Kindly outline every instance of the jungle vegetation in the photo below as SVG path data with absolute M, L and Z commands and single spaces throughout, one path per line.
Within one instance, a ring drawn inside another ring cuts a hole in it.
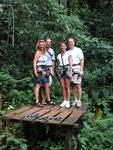
M 32 81 L 33 71 L 32 63 L 35 50 L 35 46 L 38 39 L 44 39 L 48 37 L 54 41 L 53 46 L 56 57 L 59 52 L 59 44 L 62 39 L 67 40 L 69 36 L 74 36 L 76 40 L 76 46 L 80 47 L 83 51 L 85 56 L 85 62 L 83 82 L 83 92 L 82 101 L 88 105 L 88 111 L 85 117 L 83 127 L 80 133 L 76 137 L 76 132 L 73 132 L 72 143 L 73 150 L 77 150 L 77 139 L 81 146 L 81 150 L 113 150 L 113 16 L 112 12 L 113 8 L 113 1 L 111 0 L 70 0 L 5 0 L 1 0 L 0 3 L 0 75 L 0 103 L 2 106 L 0 112 L 0 116 L 4 115 L 8 111 L 23 105 L 34 105 L 34 85 Z M 6 127 L 4 131 L 0 133 L 0 137 L 5 137 L 6 141 L 3 145 L 0 145 L 0 149 L 7 149 L 14 150 L 19 149 L 26 150 L 29 144 L 23 133 L 23 126 L 19 123 L 15 123 L 14 125 L 10 124 Z M 60 130 L 64 130 L 59 128 L 59 131 L 54 131 L 54 139 L 50 137 L 46 138 L 46 140 L 39 140 L 35 139 L 31 144 L 33 150 L 37 149 L 50 150 L 63 150 L 63 135 L 60 134 Z M 51 94 L 55 101 L 60 102 L 62 101 L 60 86 L 56 76 L 53 83 Z M 34 149 L 32 145 L 35 145 Z M 35 133 L 36 128 L 34 128 Z M 71 99 L 73 99 L 72 95 Z

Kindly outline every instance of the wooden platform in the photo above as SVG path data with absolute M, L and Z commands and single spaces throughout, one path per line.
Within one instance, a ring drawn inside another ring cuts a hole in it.
M 62 108 L 58 105 L 53 106 L 49 105 L 46 106 L 41 107 L 25 106 L 23 107 L 8 113 L 1 118 L 4 120 L 12 120 L 23 121 L 34 122 L 48 124 L 61 125 L 74 126 L 75 124 L 81 116 L 85 113 L 87 108 L 86 105 L 82 105 L 82 108 L 72 107 L 68 109 L 66 108 Z
M 80 119 L 81 121 L 81 118 L 85 113 L 87 109 L 87 107 L 84 103 L 81 108 L 74 107 L 68 108 L 70 109 L 64 108 L 62 108 L 58 105 L 53 106 L 51 105 L 47 105 L 42 107 L 30 106 L 24 106 L 16 110 L 6 113 L 1 119 L 4 121 L 16 121 L 32 123 L 32 122 L 34 123 L 50 125 L 59 125 L 65 127 L 65 148 L 63 149 L 67 150 L 71 150 L 71 145 L 72 129 L 73 127 L 77 127 L 77 124 L 79 129 L 81 125 Z

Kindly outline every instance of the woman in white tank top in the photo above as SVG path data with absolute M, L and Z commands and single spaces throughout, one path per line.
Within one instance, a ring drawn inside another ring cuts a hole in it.
M 72 61 L 71 57 L 66 49 L 67 48 L 65 42 L 63 42 L 60 44 L 61 52 L 57 57 L 57 58 L 59 62 L 58 70 L 60 75 L 60 79 L 59 77 L 60 80 L 62 91 L 63 96 L 64 100 L 60 106 L 63 107 L 69 108 L 70 106 L 70 80 L 72 77 Z
M 35 102 L 37 106 L 42 106 L 40 102 L 39 101 L 39 91 L 41 86 L 44 86 L 46 90 L 46 94 L 48 99 L 48 101 L 50 101 L 50 97 L 49 82 L 49 77 L 47 73 L 46 63 L 47 59 L 46 54 L 45 56 L 46 50 L 46 44 L 44 40 L 40 40 L 37 42 L 36 49 L 38 50 L 36 50 L 33 62 L 33 66 L 35 77 L 35 84 L 36 82 L 35 91 L 35 96 L 36 100 Z

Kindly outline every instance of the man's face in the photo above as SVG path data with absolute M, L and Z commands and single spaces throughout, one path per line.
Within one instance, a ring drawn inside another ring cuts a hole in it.
M 46 46 L 47 48 L 51 47 L 52 42 L 51 39 L 47 39 L 46 42 Z
M 70 38 L 68 40 L 68 45 L 70 49 L 74 48 L 74 43 L 75 45 L 74 39 Z

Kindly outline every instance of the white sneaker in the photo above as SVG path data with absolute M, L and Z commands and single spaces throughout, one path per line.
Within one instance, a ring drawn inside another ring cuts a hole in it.
M 60 105 L 60 107 L 65 107 L 66 103 L 66 100 L 64 100 Z
M 77 103 L 77 107 L 81 107 L 81 100 L 78 100 Z
M 66 105 L 65 106 L 66 108 L 70 108 L 70 102 L 68 101 L 66 101 Z
M 77 105 L 78 101 L 79 100 L 75 100 L 72 104 L 72 106 L 73 106 Z

